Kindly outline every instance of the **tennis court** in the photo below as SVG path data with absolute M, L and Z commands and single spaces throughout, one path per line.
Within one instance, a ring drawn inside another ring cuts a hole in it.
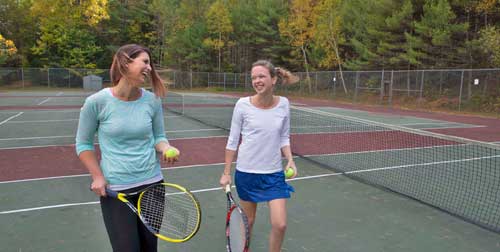
M 493 142 L 499 142 L 498 119 L 457 118 L 449 121 L 443 114 L 419 117 L 417 113 L 375 111 L 325 105 L 314 106 L 306 100 L 292 100 L 292 146 L 300 175 L 290 182 L 296 190 L 288 204 L 289 220 L 283 251 L 500 251 L 500 147 Z M 91 179 L 76 157 L 73 144 L 78 122 L 79 109 L 88 93 L 64 90 L 52 92 L 24 92 L 0 94 L 0 198 L 0 222 L 3 232 L 0 242 L 1 251 L 111 251 L 102 220 L 97 197 L 87 189 Z M 218 183 L 223 167 L 223 155 L 232 106 L 237 98 L 226 95 L 171 93 L 165 101 L 165 118 L 167 138 L 182 151 L 181 161 L 172 166 L 162 165 L 166 180 L 188 187 L 199 199 L 202 209 L 202 223 L 199 233 L 190 241 L 180 244 L 160 242 L 160 251 L 225 251 L 225 228 L 226 198 Z M 267 251 L 267 236 L 270 228 L 267 206 L 260 205 L 251 243 L 252 252 Z

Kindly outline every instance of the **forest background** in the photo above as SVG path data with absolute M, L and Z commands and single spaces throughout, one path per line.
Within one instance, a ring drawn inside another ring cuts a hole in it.
M 113 52 L 121 45 L 128 43 L 140 43 L 152 49 L 155 66 L 182 71 L 245 72 L 249 70 L 251 63 L 258 59 L 270 59 L 277 65 L 284 66 L 293 71 L 314 71 L 335 70 L 341 67 L 348 70 L 392 69 L 396 70 L 421 69 L 460 69 L 495 68 L 500 67 L 500 0 L 254 0 L 250 1 L 242 0 L 0 0 L 0 67 L 109 68 Z

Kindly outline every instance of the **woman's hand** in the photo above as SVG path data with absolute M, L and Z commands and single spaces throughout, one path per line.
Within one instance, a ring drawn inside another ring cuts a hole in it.
M 294 159 L 290 159 L 287 164 L 285 168 L 285 172 L 288 168 L 292 168 L 294 172 L 293 171 L 293 175 L 289 178 L 292 179 L 290 178 L 295 178 L 298 174 L 298 172 L 295 164 L 293 160 Z
M 105 190 L 107 183 L 104 177 L 96 177 L 92 182 L 90 188 L 96 195 L 101 196 L 106 196 L 106 192 Z
M 167 145 L 162 151 L 162 158 L 161 156 L 162 161 L 166 161 L 168 163 L 172 164 L 178 161 L 180 155 L 180 151 L 176 148 L 170 145 Z
M 222 188 L 224 189 L 226 185 L 231 184 L 232 179 L 230 174 L 225 174 L 223 173 L 220 178 L 220 181 L 219 182 Z

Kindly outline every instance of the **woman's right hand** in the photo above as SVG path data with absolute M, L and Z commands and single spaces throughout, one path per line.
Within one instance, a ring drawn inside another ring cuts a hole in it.
M 105 190 L 107 183 L 104 177 L 97 177 L 99 178 L 95 178 L 91 184 L 91 185 L 90 189 L 99 196 L 106 196 L 106 192 Z
M 219 181 L 222 188 L 224 189 L 226 185 L 231 184 L 231 175 L 227 174 L 225 174 L 223 173 L 220 178 L 220 181 Z

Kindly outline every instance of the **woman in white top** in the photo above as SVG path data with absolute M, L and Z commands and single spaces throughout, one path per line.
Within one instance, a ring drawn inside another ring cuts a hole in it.
M 233 113 L 230 133 L 226 147 L 224 171 L 220 179 L 220 183 L 223 187 L 231 182 L 231 165 L 238 150 L 235 177 L 235 184 L 240 200 L 240 204 L 248 218 L 249 225 L 251 230 L 256 217 L 257 202 L 267 202 L 270 210 L 270 222 L 272 227 L 269 238 L 269 251 L 280 251 L 287 224 L 286 200 L 294 189 L 285 182 L 282 161 L 282 153 L 286 160 L 286 168 L 291 167 L 294 171 L 294 178 L 298 173 L 292 157 L 290 142 L 290 115 L 289 102 L 287 98 L 273 95 L 274 86 L 278 83 L 285 84 L 290 81 L 292 75 L 287 71 L 274 67 L 269 61 L 259 60 L 252 65 L 251 75 L 252 85 L 257 94 L 239 99 L 235 106 Z M 238 148 L 241 136 L 241 143 Z

